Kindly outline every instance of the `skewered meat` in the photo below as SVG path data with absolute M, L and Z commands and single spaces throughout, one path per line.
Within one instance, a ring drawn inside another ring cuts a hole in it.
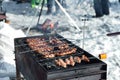
M 48 51 L 52 51 L 53 49 L 53 47 L 51 46 L 46 46 L 48 45 L 44 46 L 40 46 L 38 50 L 44 52 Z
M 43 38 L 30 38 L 25 41 L 29 43 L 31 42 L 35 42 L 34 43 L 36 42 L 39 43 L 43 41 L 45 41 L 45 39 Z
M 65 56 L 66 55 L 75 53 L 77 49 L 75 48 L 69 47 L 67 43 L 65 42 L 63 42 L 57 38 L 54 37 L 53 39 L 52 37 L 48 43 L 44 38 L 30 38 L 26 40 L 30 48 L 35 51 L 43 55 L 45 59 L 46 58 L 52 58 L 56 56 Z M 54 45 L 50 46 L 49 44 L 53 44 L 57 45 L 58 49 L 58 51 L 54 51 L 55 47 L 54 49 L 55 46 Z
M 59 61 L 62 67 L 66 68 L 67 66 L 67 64 L 61 59 L 59 59 Z
M 55 60 L 56 65 L 66 68 L 68 64 L 69 65 L 74 66 L 76 62 L 77 63 L 81 63 L 81 59 L 82 60 L 89 62 L 90 60 L 86 57 L 88 56 L 82 55 L 82 58 L 78 57 L 80 56 L 74 56 L 76 57 L 70 56 L 70 57 L 65 59 L 65 61 L 62 59 Z
M 64 42 L 59 44 L 58 43 L 58 48 L 61 50 L 68 48 L 70 46 L 66 43 Z
M 59 60 L 55 60 L 56 64 L 62 67 L 66 68 L 67 66 L 67 64 L 61 59 L 57 59 Z
M 42 52 L 50 51 L 53 50 L 53 47 L 49 46 L 30 46 L 31 49 L 41 54 L 42 54 Z
M 57 38 L 54 37 L 53 39 L 51 36 L 49 43 L 53 45 L 55 45 L 61 43 L 63 42 L 61 41 Z
M 74 60 L 75 62 L 80 63 L 81 63 L 81 61 L 80 57 L 76 56 L 75 55 Z
M 49 54 L 52 54 L 50 53 L 54 54 L 53 58 L 54 57 L 57 55 L 58 56 L 63 56 L 74 53 L 76 52 L 76 48 L 72 48 L 65 50 L 55 51 L 51 51 L 54 49 L 51 47 L 49 48 L 45 48 L 39 49 L 36 51 L 44 55 L 45 52 L 47 51 L 48 54 L 46 55 L 49 56 Z M 47 57 L 47 58 L 48 58 L 49 57 Z M 50 58 L 51 58 L 51 57 L 50 56 Z
M 29 42 L 28 45 L 31 46 L 42 46 L 47 45 L 47 43 L 43 41 L 39 42 L 36 42 L 32 41 L 34 42 Z
M 40 46 L 47 45 L 47 42 L 42 38 L 37 38 L 33 39 L 35 38 L 31 38 L 26 40 L 29 46 Z
M 45 53 L 44 58 L 52 58 L 56 56 L 53 54 L 46 54 Z
M 68 49 L 58 51 L 56 54 L 58 56 L 62 56 L 70 54 L 75 53 L 77 49 L 75 48 L 66 48 Z
M 87 56 L 83 55 L 82 56 L 82 60 L 87 61 L 85 62 L 90 62 L 90 61 Z
M 70 65 L 70 61 L 67 57 L 67 59 L 65 59 L 65 63 L 68 65 Z
M 73 67 L 75 64 L 75 62 L 72 56 L 70 56 L 70 63 Z
M 55 60 L 55 63 L 59 66 L 62 64 L 57 60 Z

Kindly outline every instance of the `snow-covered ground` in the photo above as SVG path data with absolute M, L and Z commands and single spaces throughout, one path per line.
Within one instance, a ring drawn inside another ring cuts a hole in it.
M 84 47 L 84 49 L 93 55 L 97 57 L 101 53 L 106 53 L 107 55 L 107 59 L 102 61 L 107 62 L 108 68 L 108 79 L 106 80 L 119 80 L 120 78 L 120 55 L 120 35 L 110 37 L 106 36 L 107 33 L 116 32 L 120 32 L 120 2 L 119 4 L 117 0 L 110 0 L 110 14 L 111 15 L 107 16 L 106 15 L 100 18 L 91 18 L 92 15 L 95 15 L 94 11 L 93 6 L 92 0 L 81 0 L 81 3 L 78 5 L 75 4 L 79 1 L 77 0 L 66 0 L 67 2 L 67 6 L 66 10 L 70 15 L 79 27 L 81 31 L 78 31 L 73 25 L 71 21 L 67 18 L 63 12 L 60 13 L 56 15 L 45 15 L 46 11 L 46 5 L 43 9 L 43 12 L 39 23 L 43 23 L 45 19 L 49 18 L 50 19 L 54 22 L 58 21 L 59 23 L 59 27 L 57 31 L 57 32 L 65 37 L 70 40 L 77 45 L 83 48 Z M 16 2 L 10 1 L 4 1 L 3 4 L 4 9 L 8 12 L 7 13 L 8 18 L 11 22 L 11 26 L 16 29 L 22 29 L 26 27 L 31 27 L 36 26 L 38 18 L 39 12 L 40 11 L 37 6 L 37 8 L 31 8 L 30 4 L 28 3 L 16 4 Z M 29 34 L 30 35 L 37 35 L 41 34 L 41 33 L 31 30 Z M 83 45 L 83 29 L 85 34 L 84 46 Z M 84 23 L 83 19 L 88 19 L 88 21 L 85 21 Z M 25 30 L 24 32 L 26 32 Z

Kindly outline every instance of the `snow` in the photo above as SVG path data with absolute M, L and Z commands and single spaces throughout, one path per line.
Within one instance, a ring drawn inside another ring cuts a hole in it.
M 56 15 L 45 15 L 46 11 L 46 5 L 43 9 L 43 12 L 39 23 L 43 23 L 45 19 L 49 18 L 49 19 L 53 20 L 53 22 L 59 21 L 59 27 L 57 31 L 60 34 L 71 41 L 77 45 L 81 47 L 83 47 L 82 43 L 83 41 L 83 28 L 85 31 L 85 38 L 84 49 L 93 55 L 97 57 L 101 53 L 106 53 L 107 55 L 107 59 L 103 60 L 103 61 L 107 63 L 108 67 L 108 69 L 107 74 L 108 72 L 107 80 L 119 80 L 120 78 L 120 55 L 120 35 L 108 37 L 106 34 L 112 32 L 119 32 L 120 30 L 120 3 L 118 3 L 118 0 L 110 0 L 110 14 L 111 15 L 107 16 L 106 15 L 100 18 L 91 18 L 92 15 L 95 15 L 94 11 L 93 6 L 92 0 L 88 0 L 84 1 L 81 0 L 81 4 L 80 4 L 77 6 L 74 4 L 78 2 L 78 0 L 66 0 L 68 5 L 68 6 L 66 9 L 66 10 L 70 15 L 79 27 L 81 30 L 79 33 L 70 21 L 65 15 L 63 12 L 60 13 Z M 4 1 L 3 4 L 4 7 L 7 12 L 8 19 L 11 21 L 11 27 L 17 29 L 22 29 L 26 27 L 32 27 L 36 26 L 38 18 L 39 10 L 38 8 L 31 8 L 30 4 L 28 3 L 16 4 L 15 2 L 11 1 Z M 28 36 L 39 35 L 42 33 L 31 30 Z M 83 19 L 87 19 L 89 20 L 85 22 L 85 25 Z M 25 30 L 24 32 L 26 32 Z M 12 55 L 11 56 L 12 58 Z
M 2 56 L 2 58 L 0 60 L 0 77 L 3 77 L 1 78 L 0 79 L 1 80 L 9 80 L 9 78 L 3 78 L 6 77 L 15 77 L 16 68 L 15 67 L 15 62 L 14 58 L 15 60 L 14 49 L 14 38 L 21 37 L 25 37 L 25 34 L 20 30 L 16 30 L 13 28 L 8 24 L 6 24 L 2 22 L 0 22 L 1 27 L 0 32 L 1 37 L 0 38 L 0 53 Z

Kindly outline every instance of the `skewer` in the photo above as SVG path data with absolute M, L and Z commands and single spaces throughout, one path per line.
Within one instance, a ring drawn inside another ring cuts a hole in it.
M 59 63 L 58 64 L 56 64 L 56 61 L 58 61 L 59 59 L 63 60 L 65 62 L 64 60 L 64 58 L 60 58 L 60 57 L 59 58 L 56 58 L 56 57 L 54 59 L 52 59 L 52 61 L 54 61 L 54 62 L 47 62 L 45 60 L 49 61 L 49 60 L 51 60 L 51 59 L 44 59 L 44 60 L 40 60 L 40 62 L 46 62 L 45 64 L 48 68 L 51 68 L 53 66 L 58 68 L 58 66 L 60 66 L 61 67 L 67 68 L 62 65 L 61 65 Z M 90 59 L 97 59 L 95 57 L 87 57 L 90 60 Z M 81 64 L 81 62 L 77 64 Z M 70 65 L 70 64 L 66 64 L 66 65 Z M 67 58 L 65 58 L 66 60 Z M 74 62 L 77 63 L 77 62 Z M 57 66 L 57 65 L 59 65 Z M 70 57 L 70 56 L 69 56 Z M 80 57 L 80 56 L 79 57 Z M 84 61 L 84 60 L 83 61 Z M 89 62 L 88 62 L 89 63 Z M 56 65 L 55 65 L 56 64 Z
M 19 47 L 29 45 L 27 44 L 23 44 L 21 45 L 17 45 L 14 47 Z M 66 38 L 57 38 L 60 40 L 64 40 Z M 46 40 L 44 41 L 49 42 L 51 40 Z M 63 43 L 67 41 L 62 41 Z
M 29 46 L 28 44 L 24 44 L 22 45 L 18 45 L 14 47 L 23 47 L 28 45 Z M 57 46 L 61 44 L 59 44 L 55 45 L 49 45 L 52 47 L 59 47 Z M 44 45 L 40 46 L 37 47 L 44 47 L 46 45 L 42 46 Z M 72 44 L 66 43 L 68 44 L 66 45 L 74 45 Z M 63 43 L 64 43 L 64 42 L 63 41 Z
M 40 59 L 38 58 L 39 61 L 37 62 L 45 62 L 43 61 L 47 62 L 45 61 L 55 60 L 62 59 L 66 59 L 70 57 L 70 56 L 77 57 L 75 56 L 81 57 L 83 56 L 82 55 L 78 53 L 79 54 L 73 54 L 65 56 L 61 56 L 52 58 L 46 58 Z M 89 60 L 93 59 L 97 59 L 94 57 L 87 57 Z M 84 54 L 83 53 L 83 55 L 84 55 Z M 81 55 L 81 56 L 80 56 L 80 55 Z
M 21 45 L 17 45 L 14 47 L 19 47 L 30 46 L 27 44 L 23 44 Z M 57 44 L 56 46 L 54 45 L 49 45 L 53 47 L 59 47 L 57 46 L 61 44 Z M 40 47 L 45 47 L 43 45 L 41 46 L 37 46 Z M 66 43 L 69 45 L 74 45 L 72 44 Z M 64 43 L 64 42 L 63 41 L 63 43 Z
M 19 52 L 21 54 L 27 53 L 30 52 L 36 51 L 38 49 L 33 49 L 35 50 L 31 50 Z M 47 51 L 49 52 L 56 52 L 61 50 L 56 50 L 54 51 Z M 73 47 L 68 47 L 71 48 L 75 48 L 75 46 L 71 46 Z M 46 51 L 42 51 L 45 52 L 46 52 Z

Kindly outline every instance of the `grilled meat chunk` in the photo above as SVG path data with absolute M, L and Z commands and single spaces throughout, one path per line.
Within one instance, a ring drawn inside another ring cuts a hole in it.
M 90 62 L 89 58 L 87 56 L 83 55 L 82 56 L 82 60 L 88 62 Z
M 77 56 L 75 56 L 74 59 L 75 62 L 80 63 L 81 63 L 81 58 Z

